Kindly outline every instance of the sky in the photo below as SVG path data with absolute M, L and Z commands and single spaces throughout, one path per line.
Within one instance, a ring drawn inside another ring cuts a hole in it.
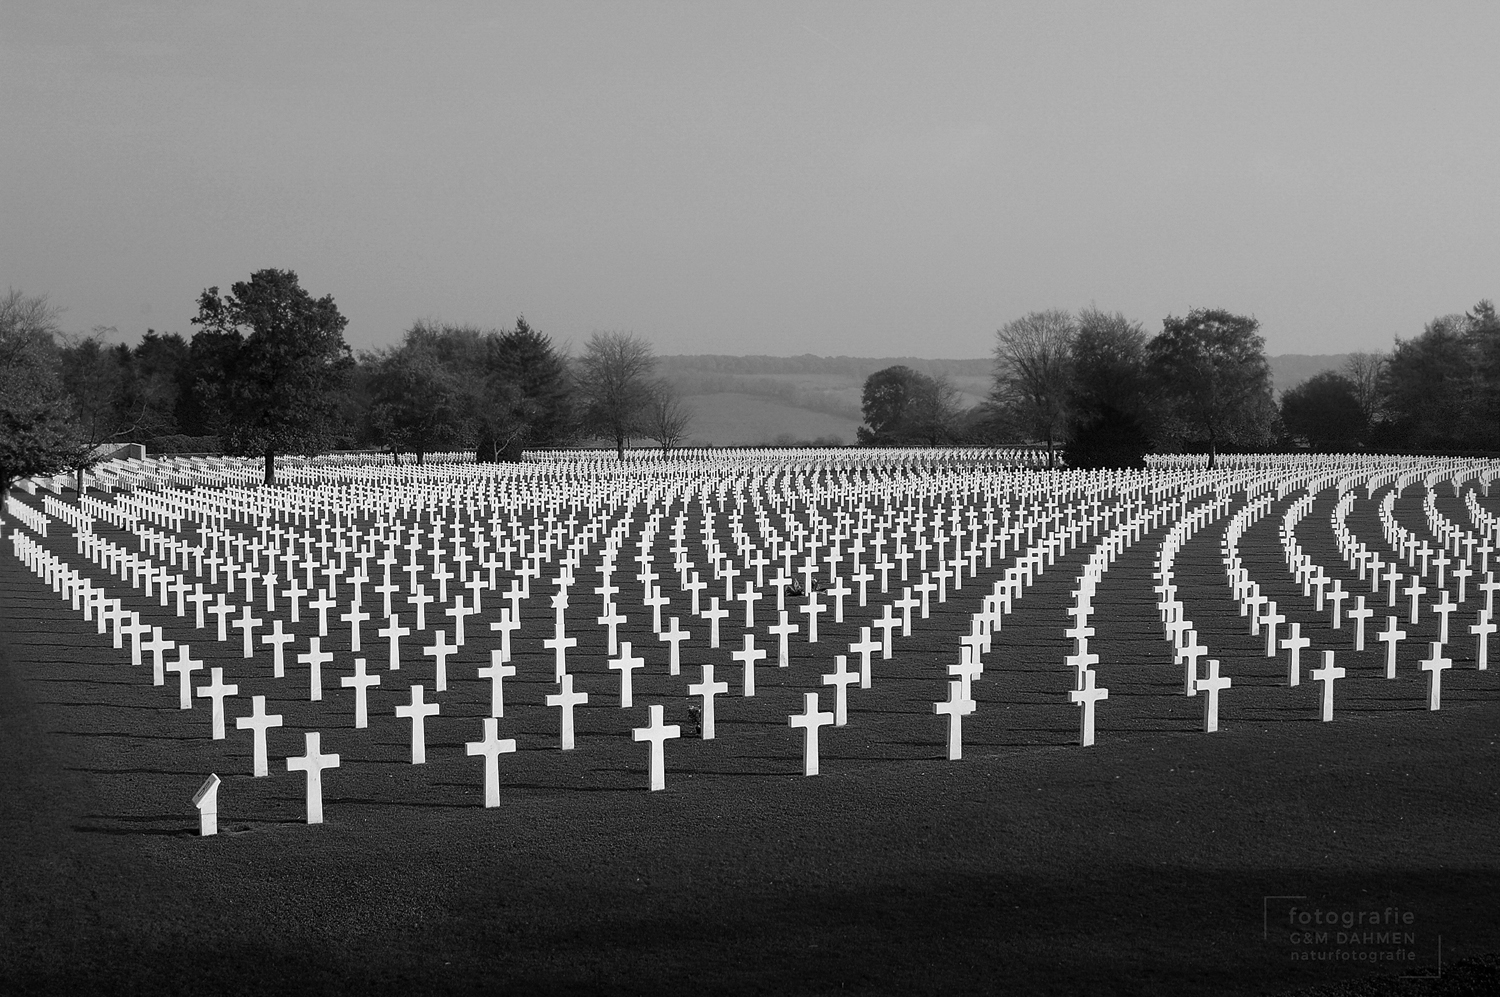
M 198 295 L 267 268 L 295 270 L 309 293 L 336 299 L 356 350 L 392 344 L 419 318 L 506 328 L 519 316 L 576 351 L 594 330 L 633 331 L 663 353 L 985 357 L 998 327 L 1034 309 L 1100 307 L 1160 330 L 1162 318 L 1209 306 L 1258 317 L 1269 354 L 1373 351 L 1500 291 L 1500 4 L 1352 2 L 740 3 L 278 3 L 0 1 L 0 286 L 48 296 L 70 331 L 113 325 L 128 343 L 148 328 L 191 334 Z

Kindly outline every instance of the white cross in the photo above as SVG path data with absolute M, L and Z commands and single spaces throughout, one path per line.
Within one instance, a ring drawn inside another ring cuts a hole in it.
M 649 755 L 649 791 L 659 791 L 665 789 L 664 770 L 664 740 L 681 737 L 681 725 L 675 724 L 668 725 L 664 723 L 664 706 L 652 703 L 649 707 L 649 724 L 645 727 L 633 729 L 633 739 L 638 742 L 643 740 L 650 742 Z
M 1219 659 L 1208 659 L 1206 663 L 1206 677 L 1197 680 L 1197 689 L 1205 693 L 1204 704 L 1205 708 L 1204 717 L 1205 732 L 1211 733 L 1218 731 L 1218 699 L 1221 692 L 1231 687 L 1232 681 L 1229 677 L 1219 675 Z
M 1082 707 L 1080 744 L 1085 747 L 1094 745 L 1095 709 L 1097 701 L 1108 699 L 1108 688 L 1096 687 L 1095 673 L 1089 669 L 1084 675 L 1084 687 L 1069 692 L 1070 701 Z
M 1311 643 L 1310 639 L 1301 636 L 1300 629 L 1300 623 L 1295 622 L 1290 625 L 1290 636 L 1280 642 L 1281 649 L 1289 651 L 1288 666 L 1288 687 L 1295 687 L 1300 685 L 1300 654 L 1302 650 L 1308 648 Z
M 337 602 L 327 594 L 326 590 L 320 589 L 318 599 L 309 601 L 309 608 L 314 609 L 318 612 L 319 620 L 319 637 L 326 637 L 328 632 L 327 623 L 327 610 L 336 607 Z
M 260 637 L 261 644 L 273 646 L 273 676 L 278 679 L 284 677 L 284 646 L 289 643 L 294 643 L 298 636 L 293 633 L 284 632 L 280 617 L 272 619 L 273 631 Z
M 1397 629 L 1397 617 L 1387 617 L 1388 625 L 1385 631 L 1377 634 L 1377 638 L 1387 644 L 1386 665 L 1386 679 L 1396 679 L 1396 667 L 1397 643 L 1407 637 L 1407 631 Z
M 980 662 L 973 660 L 966 660 L 956 664 L 951 664 L 946 668 L 951 679 L 961 682 L 963 698 L 972 698 L 972 683 L 982 678 L 983 666 Z M 1081 688 L 1083 681 L 1081 676 L 1076 685 Z
M 730 616 L 728 610 L 721 608 L 719 598 L 716 596 L 711 598 L 711 609 L 699 614 L 710 621 L 710 647 L 716 649 L 720 647 L 720 621 Z
M 835 672 L 822 676 L 822 685 L 835 687 L 834 725 L 841 727 L 847 725 L 847 702 L 849 685 L 858 680 L 860 676 L 848 670 L 847 655 L 835 655 Z
M 502 650 L 505 661 L 511 660 L 511 635 L 520 628 L 519 617 L 518 613 L 508 608 L 501 608 L 500 613 L 500 620 L 489 624 L 491 632 L 499 631 L 502 635 Z
M 748 698 L 755 696 L 755 663 L 767 657 L 766 651 L 755 648 L 753 633 L 745 633 L 744 638 L 744 644 L 743 649 L 731 653 L 731 657 L 743 664 L 743 696 Z
M 802 728 L 804 732 L 804 776 L 816 776 L 819 772 L 819 730 L 821 726 L 833 723 L 835 718 L 832 713 L 819 711 L 819 694 L 810 692 L 804 694 L 804 712 L 800 715 L 789 716 L 789 726 Z
M 122 626 L 122 632 L 129 636 L 131 641 L 132 666 L 139 667 L 142 663 L 142 637 L 152 632 L 152 626 L 142 623 L 138 613 L 132 612 L 130 621 Z
M 306 792 L 307 814 L 307 824 L 321 824 L 323 820 L 322 795 L 322 772 L 326 769 L 339 767 L 339 754 L 321 754 L 320 732 L 306 732 L 305 737 L 305 752 L 303 756 L 286 758 L 287 771 L 305 771 L 307 782 Z
M 434 644 L 423 648 L 423 655 L 435 659 L 435 689 L 438 693 L 447 691 L 447 658 L 459 650 L 458 644 L 448 644 L 445 630 L 440 629 L 436 631 Z
M 203 665 L 202 661 L 191 659 L 189 655 L 189 645 L 183 644 L 177 648 L 179 656 L 177 661 L 167 663 L 166 668 L 177 673 L 179 677 L 179 709 L 191 709 L 192 703 L 192 692 L 190 686 L 190 676 L 193 671 L 200 670 Z
M 1287 617 L 1277 611 L 1277 603 L 1273 600 L 1268 602 L 1265 613 L 1261 616 L 1261 621 L 1266 627 L 1266 657 L 1275 657 L 1277 644 L 1277 631 L 1279 624 L 1286 622 Z
M 1441 676 L 1442 672 L 1452 667 L 1452 660 L 1442 655 L 1442 643 L 1434 641 L 1430 645 L 1430 658 L 1420 662 L 1420 668 L 1429 673 L 1428 694 L 1428 710 L 1435 711 L 1440 710 L 1441 686 Z
M 675 676 L 680 674 L 680 643 L 691 638 L 691 632 L 680 630 L 678 617 L 670 617 L 670 627 L 664 632 L 658 632 L 658 640 L 670 643 L 669 666 L 669 673 Z
M 500 717 L 504 716 L 503 679 L 514 676 L 516 672 L 515 666 L 505 663 L 502 649 L 493 649 L 491 653 L 491 665 L 480 667 L 477 671 L 479 677 L 491 679 L 491 717 Z
M 962 717 L 976 711 L 977 705 L 968 695 L 961 680 L 951 680 L 949 685 L 947 701 L 934 703 L 934 714 L 948 716 L 948 735 L 947 756 L 948 760 L 959 760 L 962 756 Z
M 1308 674 L 1310 678 L 1323 683 L 1321 696 L 1320 717 L 1324 723 L 1333 720 L 1333 684 L 1335 680 L 1345 677 L 1346 669 L 1334 665 L 1335 651 L 1323 651 L 1322 656 L 1322 665 Z
M 1477 636 L 1478 640 L 1476 651 L 1476 664 L 1477 670 L 1487 670 L 1487 657 L 1488 637 L 1499 629 L 1496 624 L 1491 621 L 1489 613 L 1481 609 L 1477 616 L 1477 622 L 1468 629 L 1471 635 Z
M 650 608 L 652 612 L 652 624 L 653 632 L 660 633 L 661 629 L 661 609 L 669 604 L 669 600 L 657 586 L 652 586 L 643 600 L 643 605 Z
M 485 765 L 485 808 L 493 808 L 499 806 L 499 771 L 498 766 L 499 754 L 516 752 L 516 741 L 512 738 L 502 739 L 498 738 L 498 720 L 493 717 L 483 719 L 484 735 L 480 741 L 466 742 L 466 749 L 468 756 L 483 755 Z
M 701 740 L 715 739 L 715 695 L 728 694 L 729 688 L 727 681 L 714 681 L 714 666 L 710 664 L 702 664 L 702 681 L 688 685 L 688 694 L 702 698 L 702 707 Z
M 454 605 L 445 611 L 446 615 L 455 620 L 455 631 L 454 638 L 455 646 L 462 647 L 465 642 L 464 620 L 468 616 L 475 615 L 479 611 L 473 607 L 466 606 L 461 595 L 455 598 Z
M 1356 600 L 1356 608 L 1349 611 L 1346 615 L 1355 621 L 1355 635 L 1354 650 L 1363 652 L 1365 645 L 1365 634 L 1366 620 L 1373 616 L 1375 610 L 1365 607 L 1365 596 L 1358 596 Z
M 832 584 L 826 588 L 825 592 L 834 598 L 834 622 L 840 624 L 844 622 L 844 598 L 853 592 L 844 582 L 841 576 L 835 575 Z
M 747 581 L 743 592 L 736 598 L 745 604 L 745 620 L 744 627 L 748 630 L 754 628 L 754 603 L 764 597 L 754 587 L 752 583 Z
M 426 606 L 435 601 L 433 597 L 428 595 L 425 590 L 425 585 L 418 584 L 415 594 L 407 595 L 407 602 L 416 607 L 416 631 L 420 632 L 427 630 L 425 616 Z
M 411 629 L 400 625 L 399 614 L 391 614 L 388 619 L 387 626 L 378 630 L 376 635 L 387 640 L 389 648 L 388 655 L 388 671 L 400 670 L 400 655 L 399 644 L 400 638 L 408 636 L 412 633 Z
M 440 704 L 436 702 L 428 703 L 424 701 L 424 689 L 421 684 L 411 686 L 411 703 L 395 707 L 395 714 L 399 717 L 408 718 L 411 723 L 411 764 L 425 764 L 425 718 L 440 714 Z
M 555 681 L 560 682 L 566 671 L 566 652 L 569 648 L 576 647 L 578 643 L 577 638 L 566 636 L 559 625 L 555 631 L 554 636 L 543 641 L 543 646 L 554 651 Z
M 574 707 L 588 703 L 588 693 L 574 691 L 572 674 L 564 674 L 561 679 L 561 692 L 546 696 L 546 705 L 559 707 L 561 711 L 561 750 L 572 750 L 574 746 Z
M 340 677 L 340 686 L 355 689 L 355 729 L 364 729 L 368 728 L 367 695 L 369 687 L 380 685 L 380 676 L 367 674 L 367 660 L 363 657 L 356 657 L 354 664 L 354 675 Z
M 297 659 L 299 664 L 303 664 L 309 666 L 310 701 L 321 701 L 322 697 L 321 672 L 321 665 L 333 662 L 333 653 L 321 651 L 320 637 L 309 637 L 309 650 L 298 654 Z
M 251 716 L 236 718 L 236 729 L 251 729 L 253 738 L 253 776 L 264 777 L 268 776 L 266 733 L 267 728 L 283 726 L 283 715 L 268 715 L 264 712 L 266 697 L 262 695 L 257 695 L 252 698 L 252 712 Z
M 597 624 L 607 627 L 608 639 L 608 653 L 612 655 L 617 653 L 618 649 L 617 629 L 620 624 L 628 622 L 627 617 L 618 612 L 617 608 L 611 604 L 606 604 L 604 615 L 597 617 Z M 497 624 L 491 624 L 492 629 Z
M 881 648 L 881 643 L 872 638 L 872 627 L 861 627 L 860 640 L 849 644 L 848 649 L 850 653 L 860 655 L 861 688 L 870 689 L 871 655 Z
M 224 698 L 238 694 L 238 685 L 227 685 L 223 683 L 223 668 L 215 666 L 211 670 L 211 684 L 197 688 L 197 697 L 211 699 L 212 729 L 212 739 L 216 740 L 225 739 Z
M 1328 596 L 1328 600 L 1332 603 L 1331 616 L 1331 629 L 1341 629 L 1342 607 L 1343 602 L 1350 594 L 1343 591 L 1339 580 L 1335 580 L 1332 592 Z
M 1450 600 L 1448 592 L 1444 588 L 1441 592 L 1441 601 L 1431 606 L 1432 611 L 1440 615 L 1440 622 L 1438 642 L 1445 645 L 1448 640 L 1449 632 L 1449 616 L 1458 606 Z
M 1414 575 L 1406 589 L 1402 593 L 1410 598 L 1410 609 L 1409 624 L 1418 624 L 1419 606 L 1419 597 L 1427 592 L 1427 588 L 1420 585 L 1418 576 Z
M 356 602 L 351 605 L 349 611 L 341 615 L 340 620 L 350 624 L 351 642 L 350 650 L 353 654 L 361 651 L 360 632 L 360 624 L 370 619 L 370 614 L 363 612 L 360 604 Z
M 900 625 L 900 620 L 893 615 L 891 604 L 885 604 L 883 608 L 883 615 L 872 622 L 872 626 L 879 628 L 883 631 L 882 638 L 882 660 L 890 660 L 892 656 L 892 631 Z
M 620 673 L 620 708 L 629 708 L 633 706 L 633 671 L 645 665 L 645 659 L 632 655 L 632 642 L 626 641 L 621 643 L 619 657 L 608 662 L 607 667 Z
M 790 635 L 799 632 L 800 627 L 789 622 L 788 613 L 784 610 L 779 613 L 779 624 L 768 626 L 768 631 L 778 637 L 778 666 L 784 668 L 789 667 L 789 656 L 788 641 Z

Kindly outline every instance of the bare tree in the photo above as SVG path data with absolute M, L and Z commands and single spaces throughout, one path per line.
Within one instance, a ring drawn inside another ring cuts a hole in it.
M 1344 364 L 1342 373 L 1351 382 L 1366 424 L 1371 426 L 1381 411 L 1380 384 L 1387 362 L 1387 355 L 1380 353 L 1357 352 L 1349 355 Z
M 578 360 L 576 382 L 583 402 L 585 422 L 595 434 L 615 442 L 618 458 L 623 459 L 625 445 L 645 430 L 646 415 L 653 393 L 656 358 L 649 343 L 633 334 L 624 332 L 595 332 L 587 342 L 584 353 Z
M 660 444 L 664 453 L 674 446 L 678 445 L 685 439 L 694 414 L 682 400 L 674 388 L 664 382 L 658 382 L 646 407 L 644 418 L 645 436 Z
M 1072 348 L 1076 327 L 1071 315 L 1062 309 L 1033 312 L 998 329 L 995 351 L 995 400 L 1016 411 L 1029 429 L 1047 443 L 1049 469 L 1054 466 L 1056 445 L 1060 440 L 1069 416 L 1073 375 Z

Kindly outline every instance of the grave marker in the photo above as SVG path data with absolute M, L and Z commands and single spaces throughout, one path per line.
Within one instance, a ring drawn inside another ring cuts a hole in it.
M 516 752 L 516 741 L 512 738 L 502 739 L 498 738 L 498 721 L 494 716 L 483 720 L 484 735 L 480 741 L 466 742 L 466 753 L 471 756 L 480 755 L 484 756 L 485 772 L 485 808 L 499 807 L 499 776 L 498 761 L 500 754 Z
M 664 741 L 682 736 L 679 724 L 664 724 L 664 706 L 652 703 L 649 707 L 649 726 L 632 729 L 633 739 L 638 742 L 643 740 L 649 742 L 649 791 L 659 791 L 665 789 L 664 770 Z
M 819 694 L 810 692 L 804 694 L 804 714 L 789 716 L 789 725 L 795 728 L 802 728 L 804 735 L 804 775 L 809 777 L 819 774 L 819 727 L 833 723 L 834 717 L 832 713 L 819 711 Z
M 306 775 L 307 824 L 323 824 L 322 789 L 322 772 L 326 769 L 339 767 L 339 754 L 322 754 L 320 743 L 320 732 L 306 732 L 305 737 L 305 752 L 303 756 L 286 758 L 287 771 L 304 771 Z

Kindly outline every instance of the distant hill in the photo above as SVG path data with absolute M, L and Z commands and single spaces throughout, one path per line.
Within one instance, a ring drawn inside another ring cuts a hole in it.
M 659 358 L 658 373 L 676 388 L 695 412 L 689 439 L 705 445 L 750 445 L 816 441 L 852 443 L 862 419 L 860 400 L 865 378 L 877 371 L 899 363 L 931 376 L 946 376 L 958 391 L 960 406 L 971 407 L 984 401 L 992 385 L 992 358 L 934 360 L 911 357 L 877 357 L 672 355 Z M 1320 372 L 1341 367 L 1347 355 L 1288 355 L 1270 357 L 1274 387 L 1278 394 Z

